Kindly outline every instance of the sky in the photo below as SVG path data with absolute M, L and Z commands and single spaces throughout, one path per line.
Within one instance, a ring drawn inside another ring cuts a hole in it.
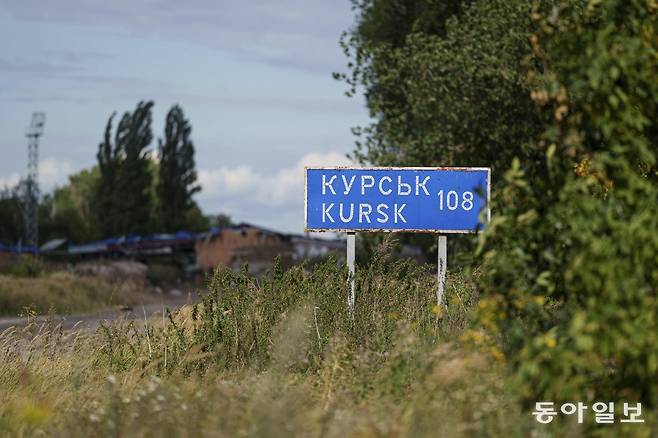
M 109 115 L 133 109 L 140 99 L 155 100 L 153 131 L 156 139 L 162 136 L 166 112 L 173 104 L 180 103 L 192 125 L 199 181 L 203 189 L 195 198 L 206 214 L 228 213 L 234 221 L 244 221 L 287 232 L 303 232 L 303 166 L 308 165 L 346 165 L 355 142 L 350 128 L 368 123 L 368 114 L 362 97 L 346 98 L 346 85 L 333 79 L 332 72 L 345 72 L 347 60 L 339 45 L 340 34 L 354 24 L 354 15 L 348 0 L 115 0 L 0 0 L 0 153 L 0 187 L 14 184 L 26 173 L 27 149 L 25 130 L 34 111 L 46 112 L 46 126 L 40 142 L 40 182 L 43 193 L 65 183 L 69 174 L 93 166 Z

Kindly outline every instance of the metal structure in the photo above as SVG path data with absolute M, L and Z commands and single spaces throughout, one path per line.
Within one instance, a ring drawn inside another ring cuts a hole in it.
M 27 129 L 25 134 L 28 139 L 28 156 L 27 177 L 24 198 L 25 230 L 26 234 L 26 245 L 36 249 L 38 246 L 38 206 L 40 193 L 39 189 L 38 176 L 39 138 L 43 133 L 45 122 L 45 113 L 41 112 L 33 112 L 31 122 Z
M 353 313 L 355 302 L 355 264 L 356 242 L 356 232 L 348 232 L 347 235 L 347 244 L 346 259 L 348 268 L 349 276 L 348 280 L 350 287 L 350 293 L 348 297 L 348 307 L 351 313 Z

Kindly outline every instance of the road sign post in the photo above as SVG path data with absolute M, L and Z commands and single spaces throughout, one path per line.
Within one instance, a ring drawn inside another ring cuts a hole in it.
M 438 235 L 438 249 L 437 272 L 437 305 L 441 306 L 443 302 L 444 291 L 447 266 L 447 236 L 443 235 Z
M 350 285 L 350 294 L 348 297 L 348 306 L 350 310 L 350 313 L 352 313 L 354 309 L 355 299 L 355 245 L 356 236 L 354 232 L 349 232 L 347 235 L 347 241 L 346 262 L 348 269 L 348 281 Z
M 447 261 L 447 234 L 466 234 L 481 231 L 490 218 L 490 169 L 470 167 L 448 168 L 411 167 L 399 168 L 374 168 L 319 167 L 305 169 L 305 231 L 347 232 L 347 262 L 349 273 L 350 294 L 348 298 L 348 305 L 352 311 L 355 303 L 354 268 L 356 232 L 423 232 L 438 234 L 437 287 L 437 304 L 444 305 L 445 280 Z

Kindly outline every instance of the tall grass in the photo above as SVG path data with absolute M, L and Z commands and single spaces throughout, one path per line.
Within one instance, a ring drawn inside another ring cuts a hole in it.
M 0 315 L 7 316 L 16 316 L 27 313 L 45 314 L 52 311 L 56 313 L 72 313 L 89 312 L 120 305 L 131 305 L 148 302 L 153 299 L 149 294 L 145 292 L 137 285 L 130 282 L 112 283 L 100 278 L 79 276 L 63 271 L 57 271 L 39 275 L 34 277 L 21 277 L 0 274 Z
M 184 373 L 202 372 L 210 365 L 230 369 L 253 368 L 259 370 L 267 369 L 275 358 L 284 354 L 273 347 L 273 339 L 278 338 L 298 351 L 293 365 L 303 371 L 316 369 L 332 340 L 339 336 L 353 350 L 370 352 L 381 361 L 394 346 L 401 327 L 429 347 L 447 340 L 455 340 L 468 324 L 468 312 L 476 298 L 471 284 L 459 274 L 453 274 L 448 281 L 447 310 L 436 305 L 436 280 L 431 267 L 418 265 L 406 260 L 387 260 L 388 250 L 384 248 L 376 253 L 372 263 L 359 269 L 356 278 L 357 299 L 353 314 L 347 307 L 348 286 L 346 270 L 331 259 L 315 266 L 310 273 L 303 265 L 284 271 L 276 263 L 270 276 L 259 278 L 250 276 L 246 267 L 239 273 L 221 267 L 208 281 L 208 293 L 201 296 L 200 303 L 169 316 L 165 329 L 150 328 L 143 332 L 134 327 L 104 327 L 105 343 L 102 356 L 106 364 L 115 369 L 127 369 L 138 364 L 152 364 L 159 374 L 170 374 L 181 367 Z M 190 360 L 191 350 L 200 358 Z M 292 320 L 294 329 L 289 328 Z
M 209 280 L 208 291 L 196 306 L 188 306 L 166 317 L 104 324 L 97 332 L 63 332 L 56 327 L 33 327 L 0 335 L 0 435 L 14 436 L 207 436 L 300 437 L 391 436 L 580 436 L 586 427 L 567 420 L 549 427 L 539 425 L 515 396 L 496 355 L 461 341 L 470 330 L 470 313 L 478 298 L 470 281 L 455 272 L 448 277 L 447 311 L 436 306 L 434 269 L 402 261 L 386 260 L 385 251 L 379 253 L 371 265 L 358 267 L 356 309 L 352 315 L 347 308 L 347 272 L 332 260 L 308 270 L 301 266 L 284 272 L 276 267 L 267 278 L 255 279 L 245 272 L 216 271 Z M 633 429 L 647 434 L 649 425 Z

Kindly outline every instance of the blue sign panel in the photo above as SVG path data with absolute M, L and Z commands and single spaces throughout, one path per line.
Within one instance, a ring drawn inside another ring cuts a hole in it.
M 486 168 L 306 168 L 305 215 L 307 231 L 418 231 L 438 233 L 472 233 L 482 229 L 489 218 L 490 169 Z

